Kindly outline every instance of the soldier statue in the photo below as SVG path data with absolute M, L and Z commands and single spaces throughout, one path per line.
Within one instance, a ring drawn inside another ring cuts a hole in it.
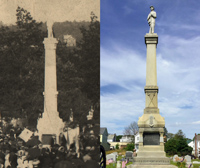
M 149 34 L 154 34 L 155 21 L 156 17 L 156 12 L 154 11 L 154 7 L 152 6 L 150 6 L 151 11 L 148 16 L 147 19 L 148 23 L 150 27 Z

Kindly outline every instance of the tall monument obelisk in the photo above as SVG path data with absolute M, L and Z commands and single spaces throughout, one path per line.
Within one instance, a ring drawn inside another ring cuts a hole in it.
M 62 120 L 59 116 L 59 114 L 57 110 L 57 94 L 58 96 L 57 88 L 57 84 L 56 63 L 56 47 L 58 42 L 56 38 L 53 37 L 53 33 L 52 29 L 53 23 L 52 21 L 47 21 L 48 36 L 49 37 L 44 39 L 45 55 L 45 85 L 43 94 L 44 96 L 44 111 L 41 118 L 38 119 L 38 123 L 37 127 L 40 140 L 42 140 L 42 137 L 46 135 L 51 136 L 56 136 L 56 140 L 58 144 L 58 139 L 60 133 L 63 132 L 64 124 Z
M 157 81 L 156 58 L 156 50 L 158 42 L 158 35 L 154 32 L 156 13 L 153 6 L 151 6 L 151 11 L 147 18 L 150 28 L 149 33 L 145 35 L 145 42 L 147 50 L 146 67 L 146 85 L 144 89 L 145 93 L 145 105 L 144 114 L 140 117 L 138 122 L 139 132 L 139 149 L 136 157 L 134 158 L 133 165 L 128 166 L 128 168 L 135 168 L 152 167 L 156 168 L 169 167 L 176 167 L 171 165 L 170 164 L 170 159 L 166 157 L 164 149 L 164 145 L 163 136 L 164 132 L 165 122 L 164 118 L 159 113 L 157 97 L 158 91 Z

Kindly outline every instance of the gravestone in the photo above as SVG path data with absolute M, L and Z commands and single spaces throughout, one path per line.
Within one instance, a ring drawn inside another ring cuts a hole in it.
M 191 162 L 191 156 L 187 155 L 185 156 L 186 162 L 192 163 Z
M 111 154 L 116 154 L 114 155 L 118 156 L 118 152 L 114 152 Z
M 133 159 L 133 152 L 131 151 L 126 151 L 125 157 L 127 160 L 128 158 L 130 162 L 131 161 L 132 163 Z
M 117 155 L 113 154 L 109 154 L 107 155 L 106 156 L 106 160 L 112 159 L 115 163 L 117 159 Z
M 185 157 L 187 168 L 191 163 L 191 156 L 187 155 Z
M 177 159 L 178 155 L 174 155 L 173 158 L 173 162 L 176 162 L 176 157 Z
M 114 152 L 110 154 L 116 155 L 115 156 L 116 160 L 117 160 L 118 154 L 117 152 Z
M 121 168 L 121 161 L 117 161 L 117 167 L 115 168 Z

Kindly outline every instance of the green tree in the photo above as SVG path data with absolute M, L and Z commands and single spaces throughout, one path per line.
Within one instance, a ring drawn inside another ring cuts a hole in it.
M 43 74 L 40 72 L 43 71 L 43 55 L 44 51 L 42 42 L 45 34 L 40 28 L 43 23 L 38 23 L 31 17 L 30 13 L 22 8 L 18 7 L 17 10 L 17 19 L 16 26 L 9 27 L 3 26 L 0 29 L 0 42 L 1 62 L 2 64 L 0 72 L 1 79 L 0 82 L 0 92 L 3 96 L 0 98 L 2 105 L 1 107 L 2 117 L 8 117 L 13 118 L 22 117 L 22 116 L 28 119 L 30 124 L 35 125 L 39 114 L 43 111 L 43 97 L 41 93 L 43 92 Z
M 91 20 L 88 30 L 84 27 L 80 28 L 83 36 L 82 40 L 78 44 L 78 48 L 77 53 L 80 58 L 80 63 L 79 61 L 77 65 L 80 72 L 80 74 L 84 82 L 83 83 L 81 87 L 81 91 L 86 94 L 86 96 L 90 99 L 92 103 L 95 107 L 99 107 L 100 99 L 99 94 L 100 96 L 100 23 L 97 19 L 97 18 L 92 11 L 91 16 Z
M 182 130 L 178 130 L 178 131 L 174 136 L 175 139 L 181 139 L 186 138 L 185 135 Z
M 174 137 L 169 140 L 165 143 L 165 152 L 171 155 L 177 154 L 182 155 L 184 155 L 191 154 L 192 150 L 192 148 L 188 146 L 187 141 L 187 137 L 186 139 L 184 132 L 183 134 L 182 130 L 179 130 L 174 136 Z
M 176 139 L 172 138 L 168 140 L 165 144 L 165 152 L 169 154 L 170 155 L 178 154 L 177 153 L 177 143 Z
M 91 21 L 88 27 L 81 27 L 82 39 L 77 45 L 77 48 L 67 48 L 65 44 L 60 40 L 57 47 L 57 67 L 59 67 L 57 73 L 59 97 L 58 98 L 58 108 L 60 115 L 64 120 L 64 121 L 68 121 L 70 113 L 70 109 L 72 109 L 74 113 L 74 118 L 77 122 L 82 121 L 82 124 L 87 124 L 86 116 L 88 115 L 89 110 L 92 106 L 94 110 L 94 117 L 95 123 L 100 123 L 100 117 L 99 115 L 100 111 L 99 101 L 100 81 L 100 25 L 99 21 L 95 20 L 96 16 L 91 14 Z
M 134 151 L 133 150 L 135 147 L 134 143 L 129 143 L 131 144 L 127 144 L 126 150 L 130 151 Z
M 116 136 L 116 141 L 119 142 L 120 142 L 120 138 L 121 139 L 123 135 L 120 135 Z
M 116 149 L 119 149 L 119 144 L 116 144 Z

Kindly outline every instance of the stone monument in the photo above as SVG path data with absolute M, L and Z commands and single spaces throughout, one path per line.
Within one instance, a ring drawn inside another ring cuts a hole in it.
M 39 138 L 42 142 L 44 137 L 45 136 L 49 136 L 50 139 L 52 135 L 53 136 L 56 137 L 56 143 L 58 143 L 59 139 L 59 134 L 64 131 L 63 130 L 65 124 L 59 116 L 59 114 L 57 110 L 57 94 L 58 96 L 57 88 L 57 84 L 56 63 L 56 47 L 58 42 L 56 38 L 53 37 L 52 29 L 53 23 L 52 21 L 47 21 L 48 37 L 44 39 L 45 55 L 45 83 L 43 95 L 44 95 L 44 111 L 41 118 L 38 119 L 37 127 Z
M 164 149 L 164 145 L 163 136 L 164 132 L 165 122 L 164 118 L 159 113 L 157 97 L 158 91 L 157 81 L 156 58 L 156 50 L 158 42 L 158 35 L 154 32 L 156 13 L 153 6 L 151 6 L 151 11 L 147 19 L 150 26 L 150 32 L 145 35 L 145 42 L 147 50 L 146 67 L 146 85 L 144 89 L 145 95 L 145 105 L 144 114 L 140 117 L 138 122 L 139 132 L 139 149 L 136 157 L 133 158 L 133 164 L 128 166 L 128 168 L 140 168 L 147 167 L 162 168 L 166 167 L 171 168 L 177 166 L 170 165 L 170 159 L 166 157 Z

